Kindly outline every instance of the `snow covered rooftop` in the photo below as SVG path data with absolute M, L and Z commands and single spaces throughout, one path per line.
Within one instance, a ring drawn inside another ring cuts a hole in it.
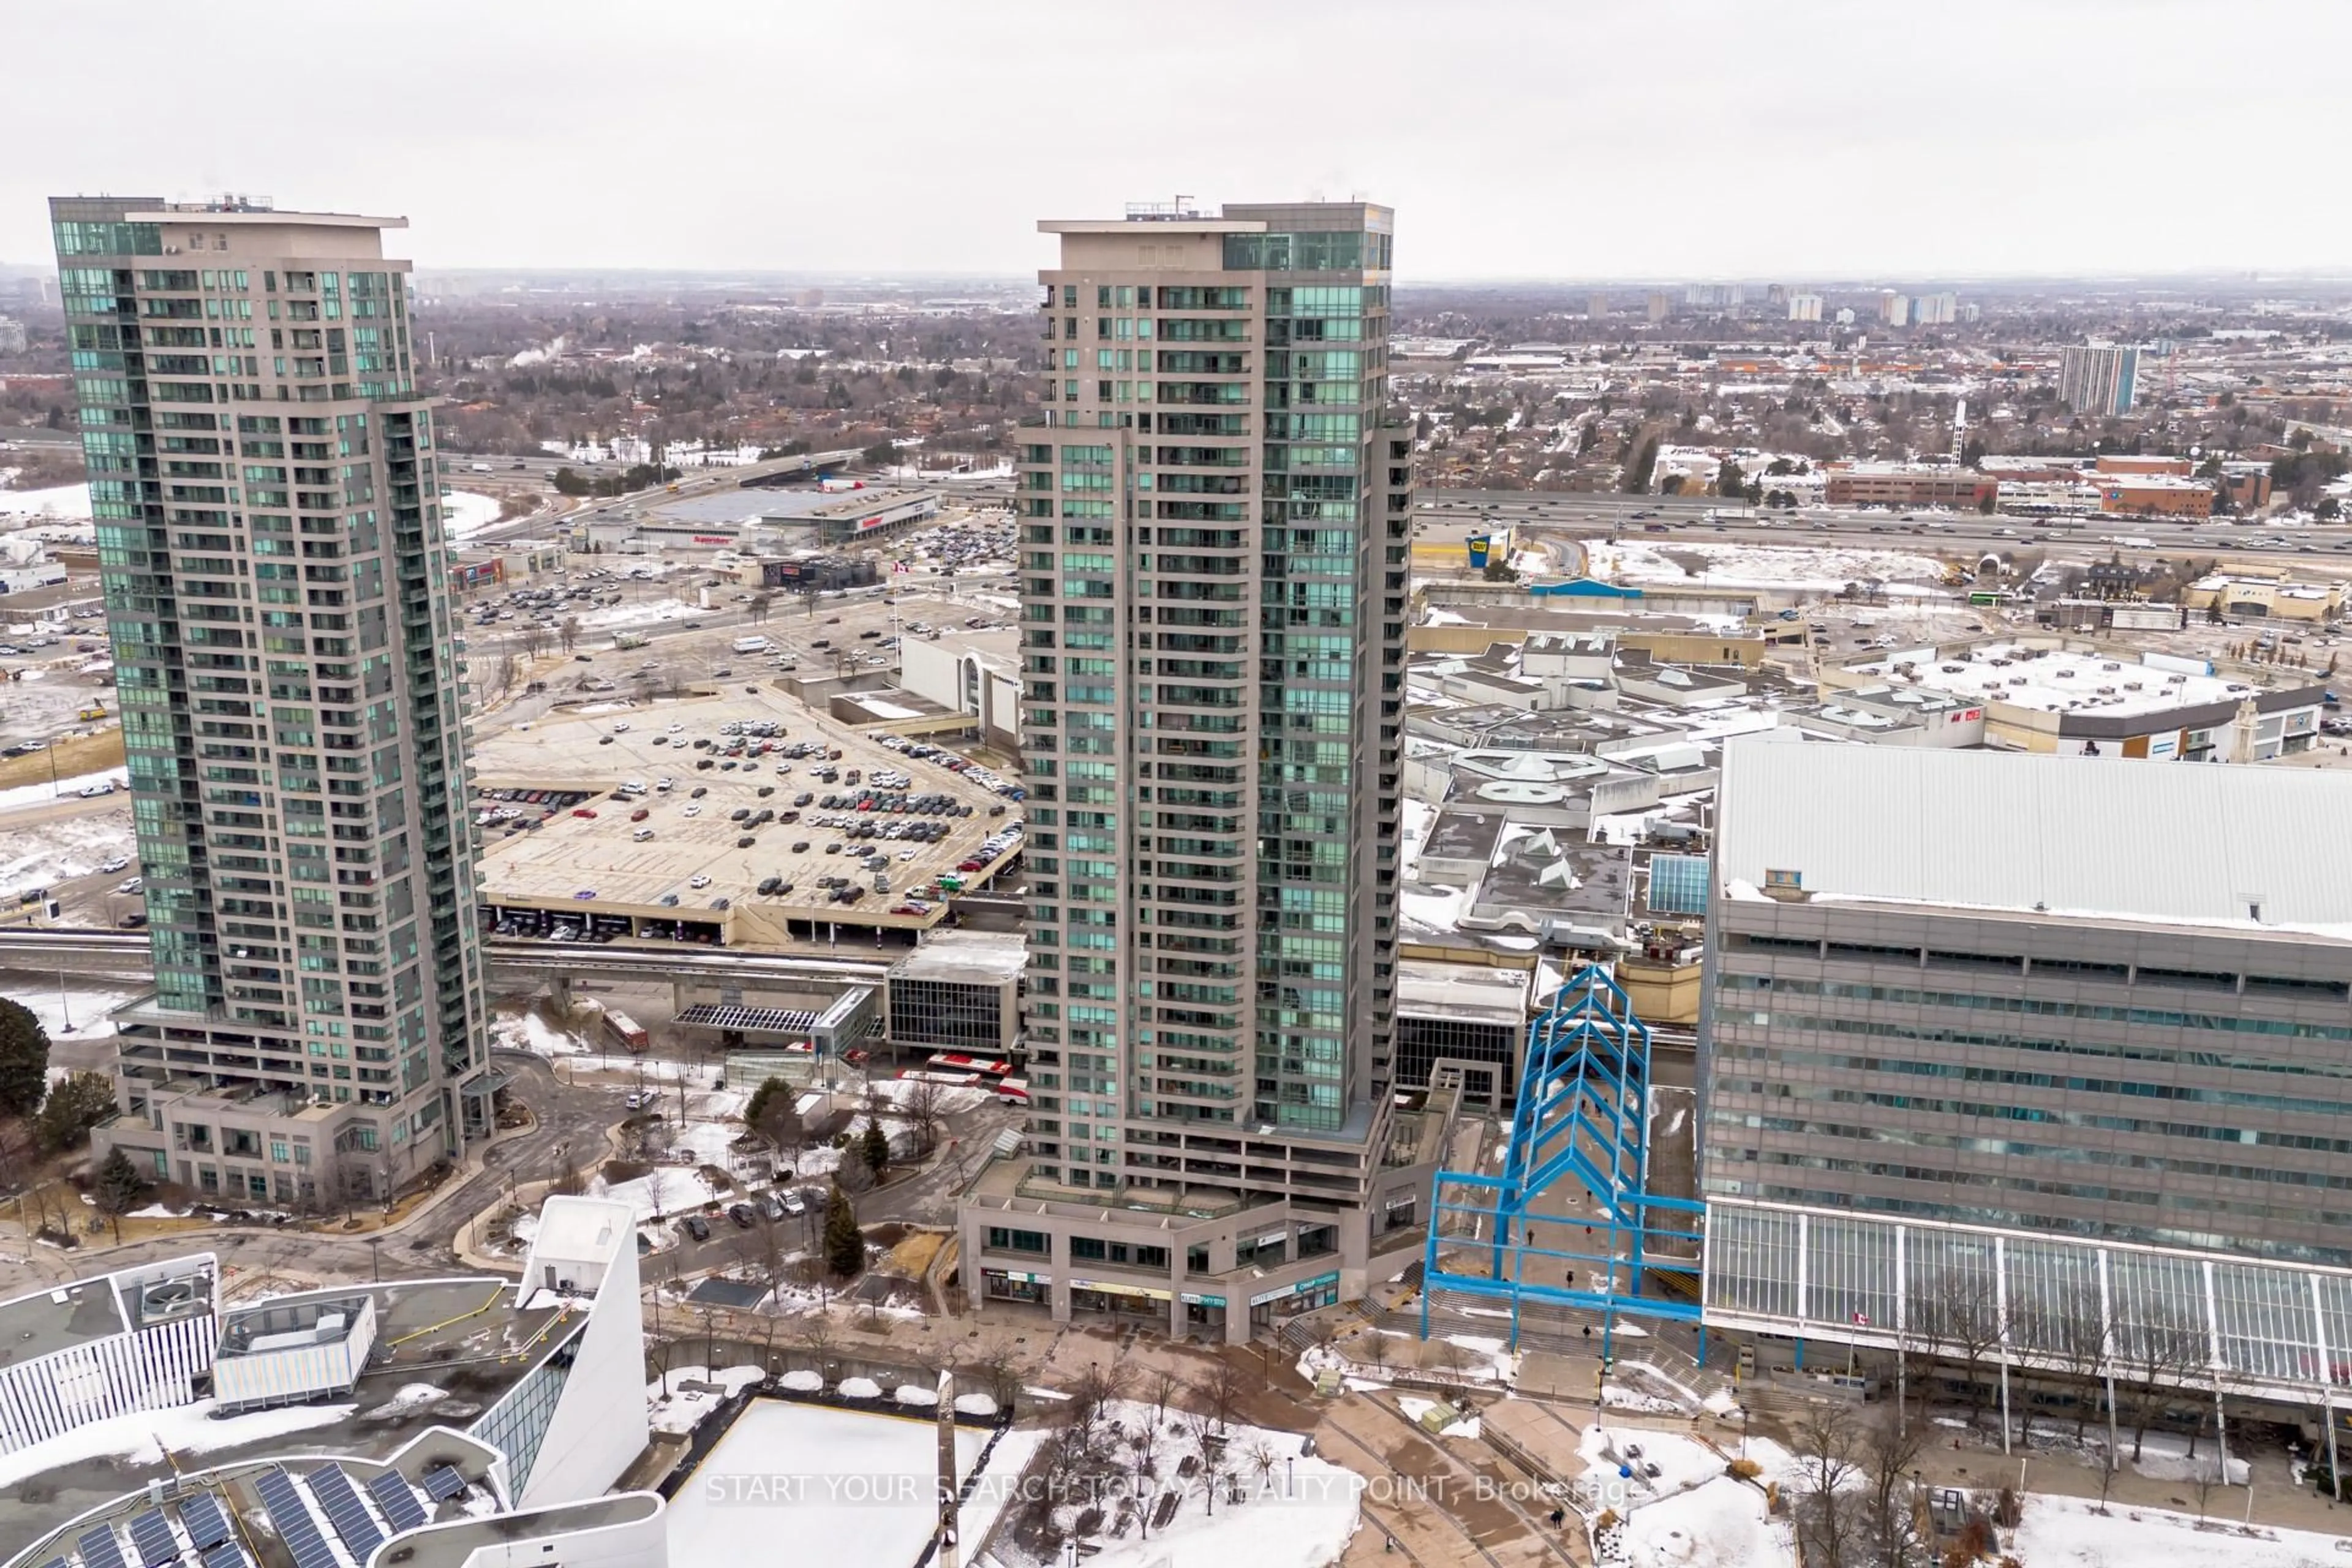
M 1810 900 L 1864 900 L 2261 931 L 2293 931 L 2352 942 L 2352 835 L 2323 829 L 2352 815 L 2352 778 L 2331 771 L 2230 765 L 2136 765 L 2084 757 L 1908 748 L 1786 745 L 1749 739 L 1727 745 L 1716 844 L 1717 883 L 1747 890 L 1767 887 L 1769 872 L 1796 872 Z
M 2179 668 L 2160 668 L 2088 650 L 2067 650 L 2003 641 L 1946 654 L 1919 648 L 1847 667 L 1852 673 L 1882 677 L 1894 685 L 1916 685 L 1976 702 L 1991 702 L 2051 713 L 2089 713 L 2120 719 L 2235 702 L 2261 690 L 2249 684 Z

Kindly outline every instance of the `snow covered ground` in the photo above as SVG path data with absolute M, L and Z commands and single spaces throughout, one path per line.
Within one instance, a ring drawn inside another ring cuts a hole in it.
M 722 1194 L 694 1168 L 680 1166 L 657 1166 L 646 1175 L 617 1184 L 608 1184 L 602 1175 L 591 1182 L 591 1195 L 627 1204 L 635 1210 L 639 1222 L 681 1215 L 698 1208 Z
M 1790 1525 L 1768 1517 L 1766 1497 L 1760 1490 L 1727 1475 L 1709 1479 L 1695 1489 L 1635 1509 L 1626 1518 L 1623 1532 L 1625 1561 L 1635 1568 L 1686 1565 L 1690 1568 L 1796 1568 L 1798 1558 Z M 2031 1557 L 2035 1568 L 2042 1568 L 2042 1559 Z
M 655 1432 L 681 1435 L 691 1430 L 700 1420 L 740 1389 L 761 1382 L 766 1373 L 757 1365 L 744 1364 L 716 1371 L 702 1365 L 673 1366 L 664 1377 L 649 1382 L 646 1388 L 650 1420 Z
M 97 1421 L 47 1440 L 0 1456 L 0 1487 L 8 1487 L 53 1468 L 82 1460 L 114 1458 L 132 1467 L 160 1464 L 166 1449 L 179 1456 L 232 1447 L 335 1424 L 352 1415 L 352 1405 L 299 1406 L 251 1413 L 218 1420 L 213 1419 L 214 1401 L 205 1400 L 177 1408 L 137 1413 Z
M 87 484 L 79 483 L 32 490 L 0 490 L 0 516 L 18 516 L 66 520 L 88 520 L 92 514 Z
M 498 520 L 501 503 L 493 497 L 464 490 L 448 490 L 444 492 L 442 504 L 445 531 L 451 542 L 461 542 Z
M 73 986 L 61 993 L 53 985 L 36 990 L 11 988 L 9 994 L 37 1015 L 51 1041 L 107 1038 L 114 1033 L 108 1014 L 146 990 L 108 990 Z
M 1337 1563 L 1360 1523 L 1363 1477 L 1318 1457 L 1298 1457 L 1299 1435 L 1234 1424 L 1228 1435 L 1224 1461 L 1243 1490 L 1244 1501 L 1234 1505 L 1221 1495 L 1213 1516 L 1197 1485 L 1185 1491 L 1172 1519 L 1144 1540 L 1139 1531 L 1099 1541 L 1100 1552 L 1083 1559 L 1096 1568 L 1322 1568 Z M 1155 1463 L 1160 1477 L 1173 1476 L 1186 1457 L 1199 1452 L 1186 1426 L 1172 1415 L 1156 1440 Z M 1136 1401 L 1119 1401 L 1109 1406 L 1110 1418 L 1131 1434 L 1153 1420 L 1153 1406 Z M 1008 1563 L 1024 1560 L 1000 1545 L 996 1554 Z M 1253 1457 L 1265 1456 L 1263 1469 Z M 966 1540 L 981 1539 L 967 1530 Z
M 1830 547 L 1783 547 L 1759 544 L 1677 542 L 1672 544 L 1593 541 L 1588 544 L 1589 571 L 1596 577 L 1615 583 L 1780 588 L 1833 594 L 1849 582 L 1875 579 L 1885 583 L 1940 586 L 1945 568 L 1932 558 L 1906 552 Z M 1698 569 L 1686 568 L 1684 559 L 1695 559 Z
M 30 889 L 90 874 L 110 860 L 135 857 L 135 840 L 127 796 L 119 809 L 59 818 L 22 827 L 0 827 L 0 889 Z M 134 898 L 121 907 L 125 913 L 142 907 Z
M 2202 1568 L 2305 1568 L 2343 1560 L 2337 1538 L 2316 1533 L 2264 1528 L 2249 1536 L 2230 1523 L 2201 1528 L 2193 1515 L 2111 1505 L 2108 1517 L 2097 1517 L 2089 1500 L 2033 1495 L 2026 1498 L 2022 1521 L 2011 1550 L 2017 1560 L 2032 1568 L 2145 1568 L 2148 1565 L 2195 1563 Z
M 118 791 L 128 790 L 128 777 L 125 769 L 116 768 L 62 779 L 54 785 L 47 782 L 0 790 L 0 813 L 46 805 L 61 797 L 75 797 L 82 788 L 110 781 Z
M 912 1563 L 931 1534 L 937 1430 L 927 1411 L 919 1420 L 773 1401 L 755 1401 L 732 1426 L 669 1506 L 668 1558 L 680 1565 L 772 1561 L 786 1541 L 794 1561 L 868 1564 L 887 1568 Z M 988 1473 L 1009 1483 L 1033 1451 L 1039 1435 L 1015 1433 L 1000 1444 Z M 967 1513 L 963 1539 L 976 1542 L 995 1515 L 986 1478 Z M 954 1439 L 959 1468 L 968 1471 L 987 1442 L 984 1431 L 960 1427 Z

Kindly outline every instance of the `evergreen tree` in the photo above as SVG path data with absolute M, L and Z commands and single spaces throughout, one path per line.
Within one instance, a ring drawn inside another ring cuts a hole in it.
M 878 1121 L 869 1120 L 862 1140 L 861 1152 L 866 1163 L 877 1177 L 888 1163 L 889 1153 L 887 1138 Z
M 837 1184 L 831 1189 L 824 1231 L 824 1251 L 828 1268 L 836 1276 L 845 1279 L 859 1274 L 865 1264 L 865 1244 L 851 1199 Z
M 116 1111 L 113 1081 L 107 1075 L 94 1072 L 75 1073 L 60 1082 L 47 1099 L 35 1121 L 36 1137 L 44 1152 L 52 1153 L 80 1145 L 91 1129 L 110 1118 Z
M 0 1113 L 28 1118 L 39 1108 L 47 1084 L 49 1042 L 40 1020 L 30 1010 L 13 999 L 0 996 Z
M 115 1239 L 120 1240 L 120 1218 L 141 1205 L 150 1185 L 121 1148 L 112 1148 L 97 1173 L 93 1194 L 98 1209 L 113 1222 Z
M 1642 493 L 1646 490 L 1656 464 L 1659 444 L 1656 437 L 1653 434 L 1643 444 L 1633 463 L 1625 473 L 1623 489 L 1629 493 Z
M 745 1126 L 756 1129 L 760 1126 L 772 1099 L 780 1094 L 791 1100 L 797 1092 L 781 1078 L 769 1077 L 756 1089 L 746 1108 L 743 1117 Z

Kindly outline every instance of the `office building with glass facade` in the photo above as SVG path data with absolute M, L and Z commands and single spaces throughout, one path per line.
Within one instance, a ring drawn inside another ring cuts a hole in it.
M 1046 222 L 1061 254 L 1041 275 L 1040 327 L 1050 363 L 1043 422 L 1017 433 L 1023 764 L 1029 790 L 1026 1040 L 1034 1108 L 1019 1184 L 1081 1213 L 1148 1215 L 1158 1205 L 1233 1214 L 1294 1203 L 1347 1215 L 1335 1252 L 1360 1268 L 1370 1237 L 1363 1218 L 1389 1178 L 1389 1101 L 1396 1026 L 1395 913 L 1404 630 L 1412 492 L 1411 433 L 1386 411 L 1391 212 L 1345 203 L 1138 210 L 1124 219 Z
M 1700 1042 L 1703 1191 L 1711 1197 L 1799 1205 L 2330 1265 L 2352 1264 L 2352 839 L 2326 828 L 2352 811 L 2352 781 L 2322 770 L 2115 765 L 2098 759 L 1776 742 L 1757 738 L 1727 748 L 1715 858 Z
M 432 402 L 415 390 L 406 261 L 383 256 L 383 231 L 404 220 L 276 211 L 246 200 L 183 205 L 140 198 L 57 198 L 50 203 L 151 929 L 155 990 L 118 1013 L 121 1121 L 100 1134 L 163 1177 L 234 1201 L 315 1202 L 387 1193 L 490 1127 L 481 962 L 474 921 L 476 850 L 464 805 L 462 647 L 451 624 Z

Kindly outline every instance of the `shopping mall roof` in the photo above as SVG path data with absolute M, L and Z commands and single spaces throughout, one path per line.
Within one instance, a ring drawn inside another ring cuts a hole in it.
M 2293 931 L 2352 942 L 2352 836 L 2334 829 L 2352 814 L 2352 777 L 2330 770 L 2151 762 L 1979 751 L 1785 744 L 1757 737 L 1727 745 L 1719 803 L 1715 875 L 1734 898 L 1763 898 L 1766 886 L 1795 876 L 1806 900 L 1857 900 L 2223 929 L 2246 933 Z

